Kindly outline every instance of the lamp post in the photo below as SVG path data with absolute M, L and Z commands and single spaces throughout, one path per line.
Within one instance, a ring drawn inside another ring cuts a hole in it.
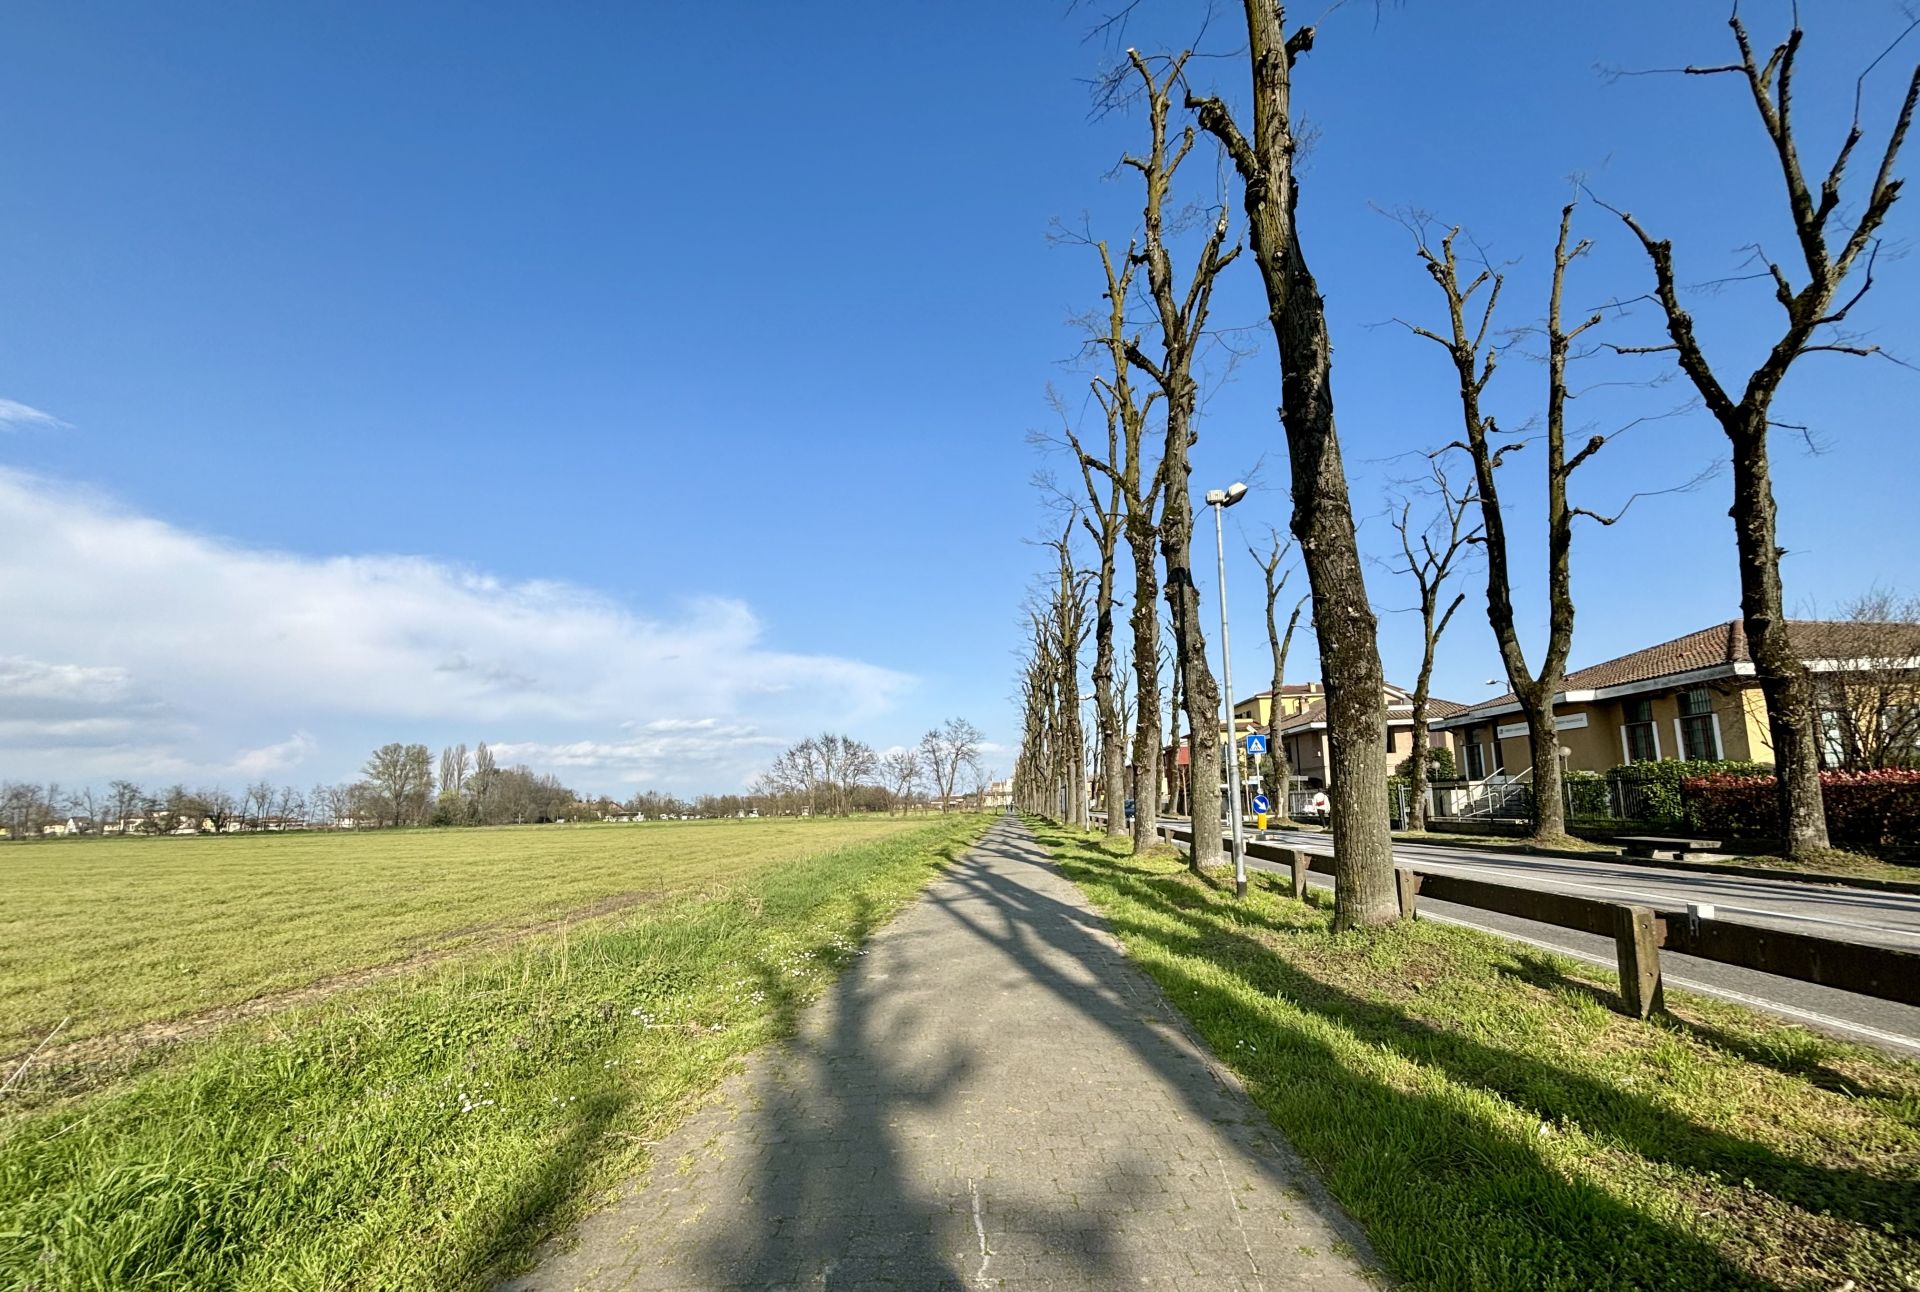
M 1223 511 L 1241 500 L 1248 491 L 1244 482 L 1236 482 L 1225 490 L 1209 490 L 1204 501 L 1215 509 L 1224 697 L 1226 706 L 1228 735 L 1226 764 L 1231 820 L 1231 850 L 1234 867 L 1236 898 L 1245 898 L 1247 885 L 1238 762 L 1237 725 L 1234 715 L 1223 527 Z

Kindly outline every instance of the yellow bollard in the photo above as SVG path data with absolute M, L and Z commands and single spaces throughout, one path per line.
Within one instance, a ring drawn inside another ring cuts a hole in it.
M 1256 829 L 1263 831 L 1266 829 L 1268 817 L 1266 813 L 1256 814 Z

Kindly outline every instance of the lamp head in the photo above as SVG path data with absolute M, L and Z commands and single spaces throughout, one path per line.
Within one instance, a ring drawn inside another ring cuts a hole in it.
M 1226 506 L 1227 498 L 1226 492 L 1218 489 L 1208 491 L 1204 497 L 1205 504 L 1212 506 Z
M 1234 482 L 1225 492 L 1224 505 L 1230 506 L 1241 500 L 1248 491 L 1248 486 L 1243 482 Z

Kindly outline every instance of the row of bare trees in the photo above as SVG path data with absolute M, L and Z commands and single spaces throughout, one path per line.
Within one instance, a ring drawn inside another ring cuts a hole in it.
M 984 760 L 985 737 L 971 722 L 957 716 L 926 732 L 916 746 L 895 748 L 882 756 L 867 744 L 849 736 L 830 732 L 800 740 L 783 751 L 757 780 L 744 802 L 755 812 L 845 816 L 857 811 L 905 811 L 930 804 L 946 813 L 970 794 L 976 808 L 986 807 L 994 777 Z
M 1192 552 L 1195 511 L 1189 473 L 1214 285 L 1241 254 L 1227 204 L 1205 210 L 1196 246 L 1178 236 L 1193 214 L 1175 190 L 1179 172 L 1203 131 L 1219 144 L 1238 178 L 1252 258 L 1265 290 L 1282 376 L 1281 420 L 1292 470 L 1292 527 L 1308 574 L 1329 717 L 1337 864 L 1342 870 L 1336 922 L 1343 927 L 1389 919 L 1394 907 L 1386 810 L 1383 680 L 1333 412 L 1328 337 L 1322 301 L 1299 240 L 1290 99 L 1293 62 L 1313 43 L 1311 28 L 1288 34 L 1278 5 L 1245 0 L 1254 103 L 1250 135 L 1220 98 L 1194 95 L 1187 82 L 1188 53 L 1156 58 L 1129 49 L 1126 68 L 1107 86 L 1111 102 L 1144 104 L 1147 146 L 1122 158 L 1142 187 L 1141 228 L 1118 257 L 1107 240 L 1085 236 L 1102 265 L 1105 307 L 1093 320 L 1090 352 L 1105 358 L 1091 385 L 1107 421 L 1104 454 L 1090 451 L 1069 424 L 1065 440 L 1081 471 L 1099 559 L 1094 576 L 1096 657 L 1111 615 L 1115 540 L 1124 535 L 1133 557 L 1133 843 L 1143 849 L 1153 838 L 1163 760 L 1158 722 L 1162 595 L 1169 615 L 1175 726 L 1186 718 L 1194 864 L 1219 852 L 1221 826 L 1212 788 L 1221 783 L 1220 692 L 1208 658 Z M 1034 632 L 1022 684 L 1024 746 L 1015 784 L 1023 805 L 1083 820 L 1076 623 L 1086 600 L 1062 539 L 1057 584 L 1029 616 Z M 1121 738 L 1117 693 L 1104 702 L 1096 679 L 1097 743 L 1110 770 Z M 1282 673 L 1292 628 L 1283 636 L 1274 625 L 1275 672 Z M 1129 308 L 1137 293 L 1146 305 L 1140 322 Z M 1175 127 L 1176 102 L 1194 121 Z M 1124 829 L 1119 813 L 1109 811 L 1109 831 Z M 1156 419 L 1161 433 L 1155 457 L 1150 434 Z M 1119 782 L 1107 771 L 1109 807 Z M 1060 804 L 1049 806 L 1053 785 L 1062 785 Z
M 1078 465 L 1084 493 L 1056 549 L 1058 570 L 1029 604 L 1030 645 L 1022 674 L 1023 746 L 1015 783 L 1022 807 L 1085 822 L 1087 742 L 1080 732 L 1079 661 L 1087 617 L 1092 621 L 1095 750 L 1103 801 L 1134 800 L 1134 846 L 1152 842 L 1165 743 L 1160 733 L 1162 598 L 1166 602 L 1175 724 L 1184 709 L 1195 798 L 1193 857 L 1218 855 L 1219 691 L 1209 665 L 1192 568 L 1194 506 L 1189 477 L 1212 290 L 1245 246 L 1262 283 L 1281 381 L 1280 419 L 1291 476 L 1291 531 L 1305 569 L 1326 697 L 1338 928 L 1393 919 L 1382 669 L 1334 414 L 1330 343 L 1323 301 L 1300 238 L 1294 72 L 1317 38 L 1312 26 L 1289 28 L 1283 4 L 1243 0 L 1246 116 L 1189 83 L 1190 51 L 1153 57 L 1132 49 L 1106 88 L 1105 107 L 1142 107 L 1146 147 L 1121 159 L 1142 183 L 1141 223 L 1122 251 L 1090 232 L 1074 239 L 1098 253 L 1105 308 L 1088 315 L 1093 397 L 1105 416 L 1104 443 L 1085 443 L 1067 416 L 1064 445 Z M 1821 691 L 1788 636 L 1768 440 L 1773 400 L 1793 366 L 1810 353 L 1877 354 L 1842 327 L 1872 285 L 1879 231 L 1902 187 L 1894 169 L 1920 95 L 1920 66 L 1909 76 L 1869 181 L 1848 198 L 1848 164 L 1865 138 L 1863 72 L 1845 139 L 1810 183 L 1793 114 L 1793 72 L 1805 37 L 1798 25 L 1763 58 L 1736 12 L 1730 20 L 1737 61 L 1682 69 L 1689 76 L 1738 78 L 1754 105 L 1783 188 L 1797 248 L 1797 271 L 1754 249 L 1783 317 L 1777 338 L 1752 370 L 1716 368 L 1684 307 L 1673 247 L 1626 212 L 1583 193 L 1615 218 L 1647 257 L 1652 290 L 1615 294 L 1655 305 L 1665 338 L 1595 342 L 1605 314 L 1564 310 L 1569 273 L 1591 249 L 1574 201 L 1560 209 L 1542 325 L 1545 387 L 1539 416 L 1518 434 L 1502 430 L 1484 404 L 1501 352 L 1516 331 L 1496 321 L 1506 276 L 1483 256 L 1462 254 L 1461 230 L 1408 214 L 1416 256 L 1446 306 L 1441 324 L 1405 323 L 1446 352 L 1455 378 L 1461 436 L 1429 452 L 1426 482 L 1395 511 L 1399 570 L 1417 587 L 1424 649 L 1413 698 L 1417 749 L 1425 749 L 1435 649 L 1466 596 L 1452 586 L 1471 552 L 1484 560 L 1487 618 L 1529 733 L 1539 837 L 1565 833 L 1553 696 L 1562 688 L 1573 637 L 1572 540 L 1581 517 L 1608 526 L 1620 519 L 1571 500 L 1568 482 L 1619 433 L 1569 435 L 1569 364 L 1610 351 L 1616 356 L 1668 355 L 1728 439 L 1734 487 L 1731 505 L 1745 634 L 1767 704 L 1789 853 L 1804 856 L 1827 846 L 1818 775 L 1823 735 Z M 1546 614 L 1519 616 L 1501 468 L 1530 443 L 1540 443 L 1546 495 Z M 1174 195 L 1198 130 L 1214 139 L 1237 185 L 1245 226 L 1236 235 L 1225 204 L 1195 210 Z M 1265 572 L 1275 714 L 1300 606 L 1280 629 L 1286 545 L 1278 538 L 1257 560 Z M 1119 539 L 1132 555 L 1131 679 L 1115 679 Z M 1517 624 L 1541 617 L 1549 627 L 1543 649 L 1530 660 Z M 1082 571 L 1068 550 L 1076 523 L 1093 539 L 1094 557 Z M 1272 740 L 1262 780 L 1285 787 L 1284 746 Z M 1426 759 L 1413 757 L 1414 802 L 1424 808 Z M 1449 478 L 1448 457 L 1464 456 L 1466 485 Z M 1129 707 L 1133 749 L 1121 769 Z M 1120 812 L 1108 813 L 1109 833 L 1124 830 Z M 1176 124 L 1176 99 L 1193 124 Z

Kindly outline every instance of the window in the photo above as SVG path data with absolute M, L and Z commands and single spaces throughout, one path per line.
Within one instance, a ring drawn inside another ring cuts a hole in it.
M 1842 768 L 1846 764 L 1845 717 L 1838 709 L 1823 707 L 1820 711 L 1822 767 L 1829 769 Z
M 1624 727 L 1627 758 L 1629 762 L 1652 761 L 1658 759 L 1659 753 L 1651 698 L 1629 699 L 1624 703 L 1625 719 Z
M 1396 752 L 1396 734 L 1393 729 L 1389 726 L 1386 733 L 1386 749 L 1389 754 Z
M 1485 775 L 1482 747 L 1476 739 L 1469 739 L 1464 746 L 1466 773 L 1468 780 L 1483 780 Z
M 1690 760 L 1714 760 L 1720 756 L 1712 708 L 1711 692 L 1705 687 L 1695 687 L 1681 693 L 1679 700 L 1680 717 L 1681 757 Z

